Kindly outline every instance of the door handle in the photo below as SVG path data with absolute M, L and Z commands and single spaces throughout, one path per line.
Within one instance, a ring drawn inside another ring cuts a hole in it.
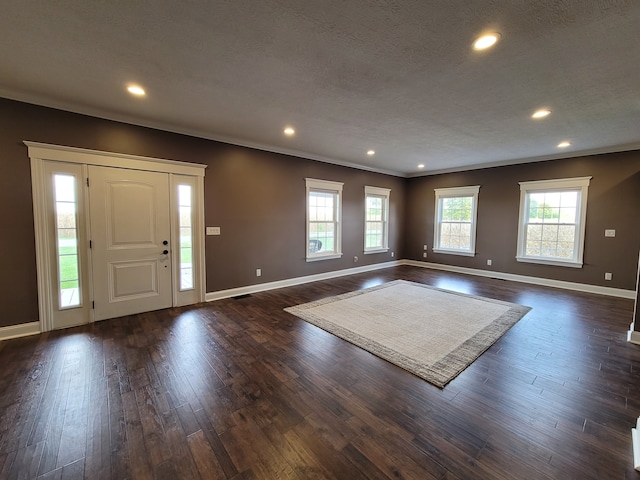
M 166 255 L 170 252 L 168 250 L 163 250 L 162 254 Z

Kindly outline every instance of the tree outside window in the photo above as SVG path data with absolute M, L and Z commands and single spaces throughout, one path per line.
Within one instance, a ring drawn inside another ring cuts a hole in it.
M 477 215 L 477 203 L 479 186 L 471 186 L 440 189 L 435 189 L 436 199 L 436 206 L 433 251 L 437 253 L 446 253 L 471 256 L 475 254 L 476 221 Z

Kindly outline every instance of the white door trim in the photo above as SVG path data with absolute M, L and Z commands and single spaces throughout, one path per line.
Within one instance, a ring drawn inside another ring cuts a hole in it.
M 49 236 L 47 228 L 47 202 L 44 186 L 47 180 L 44 167 L 45 161 L 56 161 L 86 165 L 94 165 L 152 171 L 194 177 L 196 208 L 195 216 L 196 220 L 194 250 L 195 261 L 199 267 L 197 275 L 194 275 L 194 283 L 197 283 L 195 300 L 201 302 L 205 300 L 205 280 L 204 267 L 205 263 L 204 240 L 204 178 L 206 165 L 162 159 L 48 144 L 24 141 L 28 149 L 31 165 L 37 275 L 39 322 L 41 332 L 52 330 L 55 300 L 51 294 L 51 286 L 54 281 L 50 266 L 52 262 Z M 171 275 L 175 278 L 178 272 L 173 271 Z M 173 299 L 178 298 L 174 288 Z M 91 259 L 85 258 L 87 264 Z M 93 321 L 92 315 L 88 321 Z M 174 204 L 171 209 L 173 215 Z M 88 220 L 84 223 L 89 224 Z
M 111 167 L 115 167 L 196 176 L 205 177 L 206 165 L 172 160 L 101 151 L 74 147 L 62 146 L 29 141 L 23 141 L 28 148 L 30 158 L 37 158 L 43 160 L 56 160 L 71 163 L 77 163 Z

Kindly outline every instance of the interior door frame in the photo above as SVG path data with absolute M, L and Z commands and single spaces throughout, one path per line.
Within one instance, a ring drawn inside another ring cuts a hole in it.
M 50 201 L 43 186 L 47 183 L 46 162 L 63 162 L 69 164 L 93 165 L 165 173 L 169 173 L 170 195 L 170 218 L 172 234 L 178 222 L 178 211 L 173 188 L 184 178 L 194 189 L 194 209 L 193 220 L 194 242 L 193 246 L 194 266 L 194 289 L 189 292 L 181 292 L 177 281 L 179 264 L 172 261 L 172 300 L 174 306 L 186 305 L 205 301 L 204 209 L 204 178 L 206 165 L 162 159 L 48 144 L 28 141 L 23 142 L 28 148 L 31 165 L 32 189 L 36 251 L 39 320 L 40 332 L 51 331 L 54 327 L 54 316 L 58 310 L 55 296 L 51 294 L 56 277 L 51 270 L 52 261 L 50 245 L 52 241 L 48 226 L 48 211 Z M 77 249 L 82 261 L 90 267 L 91 257 L 89 247 Z M 88 308 L 87 324 L 94 321 L 93 310 Z M 93 292 L 91 274 L 84 287 Z M 88 196 L 84 190 L 83 198 L 86 202 Z M 89 218 L 84 218 L 85 225 L 89 225 Z M 85 216 L 89 215 L 88 208 L 84 208 Z

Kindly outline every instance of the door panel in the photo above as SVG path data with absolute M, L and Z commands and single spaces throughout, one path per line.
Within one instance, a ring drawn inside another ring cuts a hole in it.
M 99 320 L 170 307 L 172 303 L 171 286 L 171 266 L 170 257 L 169 181 L 168 174 L 105 167 L 89 166 L 90 186 L 89 190 L 91 219 L 93 277 L 95 309 L 95 320 Z
M 152 296 L 159 295 L 157 279 L 158 278 L 157 265 L 157 261 L 146 261 L 116 262 L 110 263 L 109 282 L 114 287 L 111 292 L 110 301 L 119 301 Z

